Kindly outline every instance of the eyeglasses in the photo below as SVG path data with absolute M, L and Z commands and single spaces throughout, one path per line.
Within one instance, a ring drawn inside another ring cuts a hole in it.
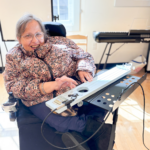
M 42 32 L 38 32 L 34 34 L 29 34 L 22 36 L 25 40 L 32 41 L 34 36 L 36 37 L 36 39 L 40 41 L 41 39 L 42 41 L 44 37 L 44 33 Z

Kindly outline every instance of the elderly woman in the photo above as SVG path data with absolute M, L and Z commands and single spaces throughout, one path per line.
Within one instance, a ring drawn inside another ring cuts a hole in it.
M 16 98 L 20 98 L 25 106 L 29 107 L 29 108 L 33 114 L 43 120 L 51 110 L 47 106 L 46 108 L 45 102 L 75 87 L 83 82 L 92 81 L 94 75 L 95 69 L 94 61 L 91 55 L 85 52 L 81 49 L 72 41 L 64 37 L 48 37 L 43 26 L 41 21 L 33 15 L 29 14 L 24 16 L 17 22 L 16 29 L 16 35 L 19 42 L 16 46 L 9 51 L 6 56 L 6 63 L 4 75 L 5 84 L 7 92 L 12 92 Z M 77 135 L 81 137 L 82 141 L 87 137 L 93 134 L 101 123 L 93 119 L 95 116 L 102 121 L 105 115 L 105 111 L 101 109 L 97 109 L 96 107 L 87 105 L 82 107 L 78 112 L 73 108 L 68 109 L 64 112 L 60 114 L 54 114 L 54 113 L 47 118 L 46 123 L 47 123 L 58 131 L 62 132 L 75 131 L 70 133 L 70 135 L 78 141 L 76 138 Z M 105 148 L 101 146 L 104 143 L 99 142 L 102 137 L 104 142 L 104 139 L 102 135 L 98 134 L 94 143 L 96 149 L 107 149 L 108 144 L 104 144 Z M 110 134 L 111 128 L 105 125 L 101 130 L 105 130 L 105 135 Z M 79 150 L 83 148 L 89 149 L 89 145 L 85 144 L 80 147 L 74 148 L 74 150 Z M 67 138 L 64 133 L 64 143 L 68 146 L 65 142 Z M 109 142 L 109 136 L 105 139 Z

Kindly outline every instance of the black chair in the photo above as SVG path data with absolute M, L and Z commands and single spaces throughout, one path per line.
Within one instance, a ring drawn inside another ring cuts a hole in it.
M 9 93 L 9 101 L 3 104 L 3 109 L 9 111 L 10 115 L 10 119 L 11 121 L 15 121 L 16 118 L 19 131 L 19 136 L 20 150 L 58 150 L 58 149 L 48 144 L 44 139 L 41 134 L 41 128 L 42 120 L 41 120 L 34 115 L 32 113 L 26 106 L 22 104 L 21 100 L 19 99 L 14 98 L 12 93 Z M 51 143 L 60 147 L 65 147 L 65 146 L 62 141 L 61 138 L 62 135 L 59 133 L 53 128 L 46 124 L 44 124 L 43 129 L 43 133 L 47 140 L 51 142 Z M 48 34 L 52 36 L 61 36 L 66 37 L 66 32 L 65 28 L 62 24 L 55 22 L 45 22 L 43 23 L 47 31 L 47 35 Z M 16 106 L 11 108 L 12 105 L 14 104 L 17 103 Z
M 48 144 L 44 139 L 41 134 L 41 128 L 42 120 L 41 120 L 34 115 L 32 113 L 25 105 L 24 106 L 20 100 L 19 102 L 19 108 L 17 112 L 17 122 L 19 130 L 19 134 L 20 150 L 58 150 L 58 149 Z M 44 124 L 43 129 L 43 133 L 47 140 L 53 144 L 61 147 L 65 147 L 61 139 L 61 134 L 57 133 L 57 131 L 53 128 L 48 125 L 49 124 Z
M 64 26 L 60 23 L 54 22 L 43 22 L 44 25 L 48 35 L 53 36 L 61 36 L 66 37 L 66 30 Z

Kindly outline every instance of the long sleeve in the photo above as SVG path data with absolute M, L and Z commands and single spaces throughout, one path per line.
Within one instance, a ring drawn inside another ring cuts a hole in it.
M 70 53 L 71 58 L 75 61 L 77 61 L 76 68 L 76 72 L 80 70 L 88 71 L 89 72 L 94 76 L 95 74 L 96 67 L 92 55 L 86 52 L 85 52 L 79 47 L 71 40 L 64 37 L 50 37 L 50 39 L 49 39 L 52 44 L 64 45 L 66 46 L 66 50 Z
M 66 46 L 69 46 L 67 47 L 71 49 L 69 49 L 71 52 L 71 57 L 75 60 L 77 61 L 76 70 L 77 71 L 81 70 L 90 72 L 94 77 L 96 68 L 94 61 L 94 60 L 91 54 L 90 54 L 86 52 L 85 52 L 72 41 L 68 39 L 70 41 L 67 43 L 70 43 Z
M 95 69 L 94 60 L 90 54 L 85 52 L 80 48 L 72 41 L 66 38 L 62 37 L 50 37 L 43 46 L 39 47 L 40 48 L 33 52 L 31 51 L 26 51 L 21 45 L 17 45 L 11 50 L 7 53 L 6 58 L 6 63 L 5 67 L 4 76 L 5 85 L 7 92 L 13 92 L 14 96 L 21 99 L 23 103 L 27 106 L 32 106 L 42 102 L 47 101 L 53 98 L 53 94 L 51 93 L 43 95 L 42 94 L 39 88 L 39 84 L 42 82 L 51 82 L 51 74 L 49 69 L 49 65 L 52 70 L 54 79 L 59 78 L 64 75 L 70 77 L 74 76 L 78 77 L 77 75 L 77 71 L 82 70 L 90 72 L 94 76 Z M 57 96 L 67 91 L 69 89 L 66 87 L 61 90 L 57 91 Z M 63 45 L 63 48 L 60 48 L 54 45 L 59 45 L 59 46 Z
M 6 61 L 5 70 L 3 74 L 5 83 L 5 85 L 7 92 L 13 92 L 13 93 L 16 98 L 24 99 L 25 100 L 32 100 L 37 98 L 38 97 L 42 96 L 40 91 L 39 88 L 40 79 L 33 79 L 32 81 L 32 78 L 25 77 L 25 75 L 23 76 L 19 69 L 17 67 L 17 62 L 13 60 L 11 54 L 7 54 L 6 57 Z

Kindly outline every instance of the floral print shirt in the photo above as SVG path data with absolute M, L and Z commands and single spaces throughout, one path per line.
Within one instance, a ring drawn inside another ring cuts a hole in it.
M 95 71 L 96 67 L 95 68 L 93 57 L 89 53 L 85 52 L 80 48 L 72 41 L 64 37 L 57 36 L 53 37 L 48 37 L 44 45 L 39 47 L 38 49 L 33 52 L 31 51 L 27 51 L 21 46 L 23 45 L 18 44 L 13 48 L 6 54 L 6 61 L 5 70 L 3 74 L 6 88 L 7 92 L 13 92 L 14 97 L 21 99 L 24 104 L 29 107 L 49 100 L 53 98 L 53 93 L 46 94 L 42 94 L 39 88 L 39 84 L 43 82 L 47 82 L 52 80 L 50 72 L 48 68 L 48 64 L 51 67 L 53 74 L 54 81 L 55 79 L 64 75 L 69 76 L 67 77 L 77 76 L 77 71 L 82 70 L 90 72 L 94 76 Z M 69 90 L 69 87 L 64 87 L 57 91 L 56 92 L 56 96 L 57 96 Z

